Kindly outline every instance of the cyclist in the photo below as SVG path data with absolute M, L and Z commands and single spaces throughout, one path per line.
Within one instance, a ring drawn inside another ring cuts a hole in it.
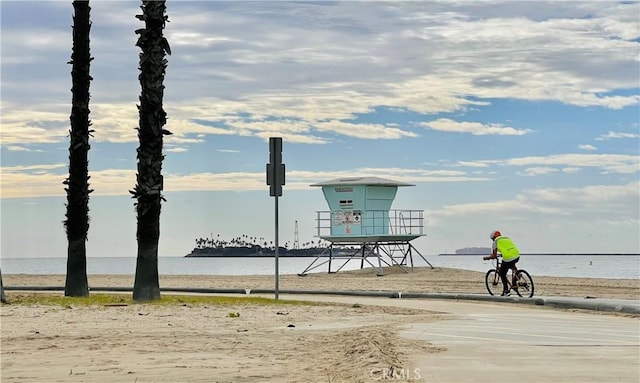
M 490 233 L 490 238 L 493 242 L 491 255 L 483 257 L 484 260 L 496 259 L 499 251 L 502 255 L 503 260 L 500 269 L 500 275 L 503 285 L 503 291 L 502 296 L 509 296 L 510 292 L 507 279 L 507 273 L 509 269 L 513 269 L 514 276 L 517 269 L 516 264 L 519 260 L 519 250 L 510 238 L 501 234 L 499 230 L 495 230 Z M 514 288 L 517 288 L 517 284 L 514 284 Z

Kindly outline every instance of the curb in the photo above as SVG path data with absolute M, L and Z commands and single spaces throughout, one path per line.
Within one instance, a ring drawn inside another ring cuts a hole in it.
M 442 299 L 474 301 L 497 302 L 546 306 L 563 309 L 580 309 L 596 311 L 635 314 L 640 314 L 640 302 L 632 301 L 628 304 L 617 302 L 609 302 L 600 300 L 596 298 L 584 300 L 578 298 L 560 297 L 535 297 L 531 298 L 515 297 L 504 297 L 474 294 L 444 293 L 425 293 L 405 292 L 371 291 L 327 290 L 279 290 L 279 294 L 304 295 L 327 295 L 373 297 L 382 297 L 396 299 Z M 172 287 L 170 288 L 160 288 L 160 292 L 173 292 L 215 294 L 241 294 L 245 295 L 258 294 L 275 294 L 275 289 L 251 289 L 229 288 L 190 288 Z M 64 287 L 60 286 L 4 286 L 5 291 L 64 291 Z M 133 287 L 92 287 L 89 291 L 116 292 L 133 292 Z
M 352 296 L 375 297 L 400 298 L 401 293 L 397 292 L 379 291 L 352 291 L 346 290 L 342 291 L 320 290 L 279 290 L 279 294 L 294 294 L 303 295 L 307 294 L 314 295 L 331 295 Z M 248 290 L 248 294 L 275 294 L 275 289 L 252 289 Z
M 545 305 L 545 299 L 536 297 L 532 298 L 514 297 L 502 297 L 486 295 L 468 294 L 437 293 L 401 293 L 401 298 L 443 299 L 460 300 L 478 301 L 501 302 L 507 302 L 523 304 L 540 305 Z
M 640 306 L 636 305 L 631 305 L 616 303 L 593 301 L 595 302 L 577 301 L 571 301 L 571 302 L 554 299 L 546 299 L 545 305 L 556 308 L 569 309 L 581 309 L 597 311 L 622 313 L 633 314 L 640 314 Z

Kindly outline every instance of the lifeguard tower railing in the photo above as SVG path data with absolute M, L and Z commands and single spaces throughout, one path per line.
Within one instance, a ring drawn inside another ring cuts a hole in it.
M 351 231 L 340 238 L 336 238 L 346 241 L 350 241 L 350 237 L 359 237 L 359 235 L 370 235 L 374 236 L 387 235 L 416 235 L 416 237 L 424 235 L 424 210 L 364 210 L 354 217 L 361 217 L 351 222 Z M 333 230 L 335 222 L 345 222 L 344 212 L 338 211 L 316 211 L 316 236 L 321 238 L 328 237 L 334 237 L 335 233 Z
M 356 211 L 316 211 L 316 236 L 330 243 L 328 249 L 317 257 L 300 275 L 305 275 L 309 272 L 322 266 L 328 264 L 328 273 L 338 272 L 353 260 L 360 260 L 362 269 L 366 264 L 377 270 L 377 275 L 383 275 L 383 266 L 397 266 L 406 272 L 405 266 L 414 267 L 412 255 L 417 254 L 428 266 L 433 267 L 426 259 L 410 242 L 415 239 L 424 235 L 424 210 L 358 210 Z M 332 270 L 332 260 L 343 260 L 336 270 Z M 376 264 L 372 263 L 370 259 L 377 260 Z

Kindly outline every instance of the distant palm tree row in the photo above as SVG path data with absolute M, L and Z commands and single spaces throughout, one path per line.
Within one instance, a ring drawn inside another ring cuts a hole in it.
M 268 242 L 262 237 L 255 237 L 243 234 L 243 235 L 227 240 L 221 239 L 219 233 L 216 238 L 201 238 L 195 238 L 196 249 L 204 249 L 209 248 L 220 249 L 230 247 L 246 247 L 251 248 L 258 247 L 273 250 L 276 248 L 272 240 Z M 329 242 L 318 238 L 317 242 L 313 240 L 300 244 L 300 249 L 324 248 L 329 245 Z M 282 247 L 288 249 L 294 248 L 289 240 L 279 247 Z

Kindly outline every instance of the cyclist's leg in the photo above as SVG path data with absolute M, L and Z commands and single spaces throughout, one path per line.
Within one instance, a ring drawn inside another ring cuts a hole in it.
M 507 274 L 510 268 L 511 267 L 503 262 L 500 268 L 499 273 L 502 281 L 503 287 L 503 294 L 501 295 L 506 295 L 508 294 L 510 289 L 509 289 L 508 285 Z
M 512 288 L 516 289 L 518 288 L 517 277 L 517 271 L 518 271 L 517 267 L 517 263 L 519 260 L 519 258 L 516 258 L 516 259 L 510 262 L 509 262 L 511 266 L 512 272 Z

